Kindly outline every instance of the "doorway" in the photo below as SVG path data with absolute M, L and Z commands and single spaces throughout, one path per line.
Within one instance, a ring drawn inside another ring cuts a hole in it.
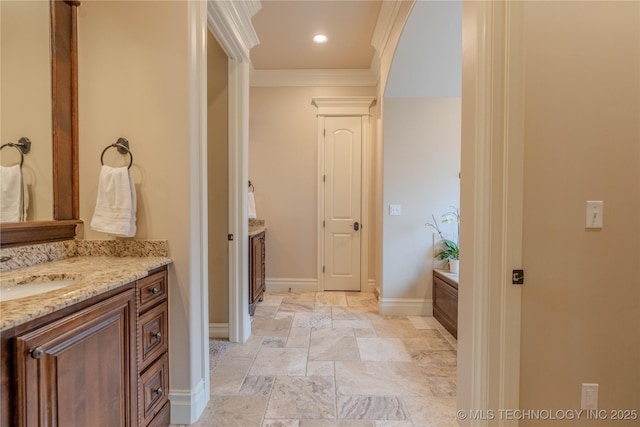
M 461 209 L 469 213 L 461 230 L 461 238 L 470 254 L 469 262 L 461 267 L 461 280 L 474 285 L 461 295 L 461 305 L 467 313 L 462 321 L 465 330 L 460 339 L 459 352 L 468 354 L 458 378 L 467 378 L 459 388 L 467 391 L 465 399 L 459 401 L 459 407 L 483 409 L 498 396 L 508 396 L 500 407 L 515 407 L 507 403 L 518 400 L 517 355 L 506 355 L 504 349 L 519 348 L 519 336 L 516 330 L 504 329 L 512 313 L 519 315 L 519 308 L 510 309 L 507 316 L 491 316 L 491 313 L 503 313 L 505 307 L 510 306 L 511 294 L 490 307 L 488 295 L 501 293 L 508 288 L 502 266 L 496 266 L 489 257 L 489 248 L 493 259 L 502 259 L 509 246 L 487 232 L 498 218 L 491 217 L 491 206 L 496 198 L 512 196 L 505 193 L 505 186 L 501 186 L 507 179 L 499 165 L 491 162 L 492 146 L 501 144 L 501 140 L 491 137 L 495 126 L 494 117 L 504 118 L 504 99 L 498 96 L 507 84 L 502 73 L 505 65 L 499 55 L 512 37 L 508 23 L 514 14 L 503 4 L 467 2 L 465 6 L 464 26 L 467 34 L 465 56 L 467 60 L 463 77 L 470 86 L 462 91 L 470 96 L 463 100 L 463 118 L 465 108 L 469 108 L 467 118 L 463 120 L 463 142 L 467 138 L 471 141 L 467 149 L 463 149 Z M 233 188 L 239 190 L 240 200 L 246 200 L 246 189 L 241 190 L 240 182 L 246 182 L 246 161 L 241 158 L 247 154 L 244 142 L 236 147 L 239 155 L 236 164 L 239 168 L 233 172 L 239 182 Z M 241 325 L 249 322 L 242 307 L 242 298 L 230 298 L 230 323 L 236 321 Z M 239 224 L 246 218 L 243 202 L 235 212 Z M 247 121 L 233 122 L 241 133 L 247 131 Z M 235 280 L 236 292 L 242 296 L 243 280 Z M 496 379 L 491 396 L 486 396 L 490 380 Z M 498 361 L 498 372 L 494 372 L 495 364 L 489 364 L 489 359 Z M 244 110 L 234 113 L 239 117 L 246 117 Z M 244 96 L 238 96 L 239 101 L 248 101 Z
M 324 121 L 324 159 L 323 188 L 324 192 L 323 233 L 324 246 L 323 259 L 324 289 L 328 291 L 360 291 L 361 232 L 360 234 L 362 184 L 361 180 L 362 160 L 362 133 L 360 117 L 326 117 Z
M 317 145 L 318 166 L 317 187 L 318 194 L 317 209 L 317 235 L 318 291 L 360 291 L 365 289 L 368 279 L 368 258 L 369 224 L 364 224 L 368 215 L 368 148 L 370 136 L 370 109 L 375 102 L 374 96 L 335 96 L 333 97 L 312 97 L 312 103 L 317 109 L 317 126 L 318 130 Z

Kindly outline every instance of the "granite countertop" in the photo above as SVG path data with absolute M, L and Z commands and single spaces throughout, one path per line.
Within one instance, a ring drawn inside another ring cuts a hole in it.
M 0 286 L 9 286 L 22 281 L 29 281 L 29 276 L 43 276 L 78 279 L 75 283 L 66 287 L 32 296 L 0 302 L 0 332 L 5 330 L 114 289 L 146 276 L 150 270 L 170 264 L 172 260 L 166 257 L 125 257 L 103 256 L 79 256 L 17 269 L 2 273 Z
M 265 220 L 259 219 L 250 218 L 249 220 L 248 229 L 248 233 L 249 237 L 251 237 L 260 233 L 266 230 Z
M 264 226 L 249 226 L 249 228 L 248 233 L 249 237 L 256 235 L 266 230 L 266 227 Z

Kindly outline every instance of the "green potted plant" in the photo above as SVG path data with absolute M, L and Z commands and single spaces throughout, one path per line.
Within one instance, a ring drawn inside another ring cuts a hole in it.
M 442 246 L 436 257 L 442 260 L 448 260 L 450 272 L 458 274 L 459 268 L 459 247 L 457 242 L 445 237 L 439 227 L 434 215 L 432 214 L 433 223 L 427 223 L 426 225 L 434 229 L 438 234 L 442 242 Z M 441 222 L 446 223 L 450 223 L 454 222 L 458 224 L 458 236 L 459 234 L 459 221 L 460 217 L 458 208 L 452 207 L 452 211 L 444 214 L 443 213 Z

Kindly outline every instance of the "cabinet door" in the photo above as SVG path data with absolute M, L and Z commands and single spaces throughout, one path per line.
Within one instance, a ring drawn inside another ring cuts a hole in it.
M 137 392 L 135 352 L 135 291 L 130 289 L 54 322 L 17 337 L 16 345 L 17 355 L 16 365 L 18 377 L 18 410 L 19 426 L 133 426 L 137 424 Z
M 251 271 L 250 275 L 251 291 L 251 303 L 255 303 L 261 296 L 263 291 L 264 283 L 264 232 L 252 237 L 251 242 L 251 254 L 250 259 Z
M 260 254 L 259 258 L 261 267 L 259 281 L 259 287 L 263 293 L 266 289 L 266 243 L 265 241 L 266 237 L 266 233 L 262 233 L 260 239 L 261 244 L 260 245 Z

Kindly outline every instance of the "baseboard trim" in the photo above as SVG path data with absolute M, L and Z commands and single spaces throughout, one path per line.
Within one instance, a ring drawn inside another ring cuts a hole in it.
M 189 425 L 195 423 L 203 412 L 209 400 L 209 396 L 205 389 L 204 379 L 200 380 L 193 390 L 186 390 L 174 389 L 170 390 L 169 397 L 171 408 L 170 413 L 171 425 Z
M 318 292 L 318 281 L 315 279 L 287 278 L 266 278 L 266 290 L 273 292 L 293 292 Z M 369 279 L 362 291 L 372 293 L 376 292 L 377 285 L 375 279 Z M 210 335 L 212 338 L 211 332 L 212 330 L 211 325 L 224 325 L 222 324 L 210 324 Z
M 318 292 L 318 283 L 316 279 L 282 278 L 266 278 L 266 290 L 273 292 Z
M 362 292 L 373 293 L 377 292 L 376 291 L 377 286 L 376 285 L 376 281 L 373 279 L 369 279 L 367 283 L 366 284 L 364 289 L 362 289 Z
M 228 339 L 229 335 L 229 323 L 209 323 L 209 338 L 221 338 Z
M 379 303 L 380 315 L 387 315 L 432 316 L 433 314 L 433 301 L 430 299 L 407 299 L 385 298 L 380 298 Z

